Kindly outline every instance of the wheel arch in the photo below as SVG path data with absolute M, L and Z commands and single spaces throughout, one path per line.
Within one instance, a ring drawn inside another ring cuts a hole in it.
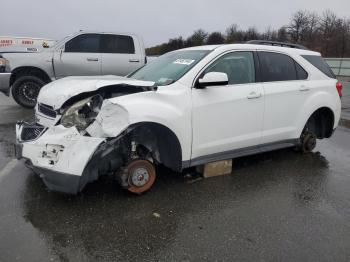
M 11 75 L 10 82 L 10 86 L 14 85 L 13 84 L 19 76 L 24 75 L 30 75 L 38 77 L 44 81 L 46 83 L 52 82 L 49 76 L 46 71 L 38 67 L 32 66 L 20 66 L 22 67 L 18 67 L 12 70 Z
M 310 113 L 309 114 L 304 123 L 305 123 L 302 130 L 301 130 L 300 134 L 305 130 L 303 129 L 307 128 L 316 135 L 318 139 L 329 138 L 333 133 L 335 121 L 335 114 L 333 110 L 329 107 L 327 106 L 322 106 L 316 109 L 315 109 Z
M 165 166 L 175 171 L 180 172 L 182 169 L 182 148 L 181 143 L 178 137 L 173 130 L 166 126 L 160 123 L 154 122 L 139 122 L 131 125 L 128 129 L 128 134 L 132 136 L 138 144 L 140 144 L 146 147 L 151 151 L 155 151 L 156 156 L 158 157 L 158 161 L 162 163 Z

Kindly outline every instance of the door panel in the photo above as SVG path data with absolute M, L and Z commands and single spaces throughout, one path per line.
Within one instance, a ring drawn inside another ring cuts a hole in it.
M 292 58 L 285 54 L 270 52 L 258 52 L 261 68 L 265 98 L 264 115 L 264 123 L 262 137 L 262 142 L 263 144 L 291 139 L 298 138 L 294 136 L 299 128 L 297 125 L 297 118 L 303 108 L 304 103 L 308 98 L 311 92 L 310 85 L 310 81 L 307 80 L 308 76 L 307 72 Z
M 54 61 L 56 77 L 60 78 L 68 76 L 90 76 L 101 75 L 101 53 L 68 53 L 62 52 L 62 55 L 59 54 L 55 55 Z
M 66 43 L 64 50 L 61 52 L 56 52 L 54 56 L 54 64 L 55 74 L 57 78 L 69 76 L 78 76 L 101 75 L 101 64 L 100 43 L 100 34 L 83 34 L 77 36 Z
M 140 52 L 136 50 L 135 45 L 135 40 L 133 37 L 125 35 L 116 35 L 106 34 L 102 36 L 101 50 L 102 56 L 102 74 L 105 75 L 111 74 L 114 75 L 125 76 L 140 67 L 144 64 Z
M 305 102 L 308 97 L 310 90 L 301 91 L 310 85 L 307 81 L 287 81 L 285 82 L 264 83 L 265 103 L 265 110 L 262 144 L 267 143 L 285 140 L 295 138 L 295 133 L 299 128 L 296 123 L 300 110 L 302 110 Z
M 228 74 L 229 81 L 229 85 L 208 87 L 204 89 L 192 89 L 193 117 L 192 115 L 193 134 L 192 159 L 199 157 L 252 146 L 256 146 L 260 144 L 263 121 L 263 111 L 264 107 L 263 90 L 261 83 L 255 83 L 255 73 L 253 56 L 251 52 L 233 52 L 220 58 L 206 69 L 203 74 L 210 72 L 222 72 Z
M 140 54 L 107 54 L 103 53 L 102 56 L 102 74 L 105 75 L 112 75 L 125 76 L 134 71 L 143 65 Z

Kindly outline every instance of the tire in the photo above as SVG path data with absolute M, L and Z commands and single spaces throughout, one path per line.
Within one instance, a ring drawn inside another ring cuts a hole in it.
M 308 153 L 312 152 L 315 147 L 316 147 L 317 139 L 316 135 L 312 133 L 306 133 L 303 137 L 301 141 L 301 149 L 303 153 Z
M 12 86 L 12 95 L 17 104 L 21 105 L 22 107 L 29 108 L 34 108 L 36 104 L 38 95 L 40 90 L 45 84 L 45 82 L 41 79 L 35 76 L 24 75 L 19 77 L 15 80 L 15 81 Z

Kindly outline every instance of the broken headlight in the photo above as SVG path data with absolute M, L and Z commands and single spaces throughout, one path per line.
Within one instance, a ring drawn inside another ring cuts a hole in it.
M 80 131 L 85 130 L 90 124 L 94 122 L 99 112 L 102 105 L 103 99 L 100 95 L 96 95 L 91 97 L 84 99 L 74 104 L 64 111 L 61 119 L 61 123 L 64 127 L 68 128 L 74 126 Z

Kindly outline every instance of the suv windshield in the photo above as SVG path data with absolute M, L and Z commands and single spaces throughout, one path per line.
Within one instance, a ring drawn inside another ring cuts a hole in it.
M 155 60 L 133 73 L 127 77 L 133 78 L 139 80 L 150 81 L 155 82 L 155 85 L 159 86 L 163 86 L 171 84 L 179 79 L 193 67 L 211 51 L 208 50 L 185 50 L 181 51 L 175 51 L 161 56 Z

